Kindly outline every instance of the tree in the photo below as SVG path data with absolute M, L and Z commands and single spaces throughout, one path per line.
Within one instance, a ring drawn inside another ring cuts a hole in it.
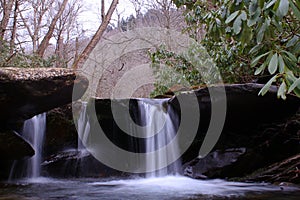
M 57 67 L 65 67 L 74 59 L 76 52 L 76 45 L 79 41 L 78 40 L 79 34 L 80 36 L 82 32 L 82 28 L 79 26 L 78 17 L 79 15 L 82 11 L 82 7 L 81 0 L 73 0 L 69 1 L 63 13 L 58 20 L 56 24 L 55 29 L 53 34 L 56 41 L 55 44 L 55 52 L 54 52 L 57 58 L 56 68 Z M 77 38 L 77 42 L 76 42 L 76 38 Z
M 2 17 L 2 18 L 0 22 L 0 47 L 2 47 L 2 42 L 4 39 L 5 33 L 7 29 L 8 24 L 10 19 L 10 15 L 11 15 L 14 3 L 14 1 L 8 0 L 1 0 L 0 2 L 2 10 L 2 13 L 0 10 Z
M 266 94 L 272 84 L 276 83 L 279 87 L 278 92 L 278 97 L 286 100 L 286 94 L 292 92 L 300 98 L 300 71 L 299 67 L 300 59 L 300 31 L 299 27 L 300 21 L 300 1 L 296 0 L 236 0 L 232 1 L 222 0 L 212 0 L 209 5 L 207 1 L 181 0 L 172 0 L 178 7 L 185 6 L 187 10 L 185 17 L 188 24 L 191 30 L 200 26 L 204 25 L 206 33 L 204 40 L 202 42 L 207 48 L 210 54 L 215 60 L 219 68 L 224 71 L 232 72 L 236 78 L 240 74 L 247 76 L 251 74 L 264 76 L 266 75 L 271 76 L 270 80 L 266 83 L 264 88 L 260 92 L 261 95 Z
M 92 51 L 100 40 L 108 26 L 112 16 L 119 2 L 118 0 L 113 0 L 108 11 L 105 15 L 104 19 L 99 27 L 97 31 L 92 38 L 86 47 L 83 51 L 79 56 L 77 60 L 76 59 L 73 65 L 73 68 L 77 69 L 78 68 L 82 67 L 85 62 Z M 104 9 L 104 1 L 102 1 L 102 11 L 103 13 Z M 102 17 L 104 14 L 102 13 Z
M 58 2 L 57 6 L 59 7 L 58 12 L 56 13 L 49 26 L 49 28 L 40 45 L 36 53 L 41 57 L 43 57 L 47 47 L 49 46 L 49 42 L 52 37 L 53 37 L 53 33 L 55 29 L 57 22 L 63 13 L 68 2 L 68 0 L 63 0 L 63 2 L 62 3 Z

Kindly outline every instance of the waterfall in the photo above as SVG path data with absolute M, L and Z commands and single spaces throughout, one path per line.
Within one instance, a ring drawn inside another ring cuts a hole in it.
M 90 130 L 90 125 L 87 113 L 87 102 L 82 102 L 80 115 L 78 119 L 78 135 L 81 137 L 78 137 L 78 143 L 77 148 L 79 151 L 83 151 L 85 148 L 83 144 L 87 141 Z
M 36 178 L 40 176 L 41 163 L 42 159 L 42 154 L 44 139 L 44 137 L 46 129 L 46 113 L 43 113 L 25 121 L 23 127 L 21 134 L 22 137 L 30 143 L 35 151 L 35 155 L 29 159 L 24 161 L 15 161 L 13 165 L 13 167 L 10 174 L 10 180 L 14 178 Z M 22 166 L 21 174 L 19 173 L 17 169 L 16 169 L 18 165 Z
M 145 140 L 145 144 L 146 152 L 150 152 L 157 151 L 165 146 L 171 142 L 171 140 L 175 138 L 178 127 L 179 121 L 178 116 L 171 106 L 168 105 L 168 99 L 155 99 L 151 100 L 147 99 L 143 99 L 137 102 L 139 107 L 141 123 L 147 129 L 145 129 L 147 137 Z M 149 169 L 157 168 L 163 163 L 167 162 L 167 160 L 171 158 L 175 158 L 179 157 L 179 151 L 178 144 L 175 143 L 171 151 L 163 153 L 158 153 L 156 157 L 146 156 L 146 165 L 147 171 L 152 171 Z M 148 177 L 160 177 L 173 174 L 172 175 L 180 173 L 181 163 L 180 158 L 178 160 L 171 164 L 167 167 L 151 172 L 146 175 Z
M 40 166 L 42 159 L 42 153 L 44 138 L 45 133 L 46 129 L 46 113 L 45 113 L 38 115 L 26 121 L 25 122 L 23 127 L 22 136 L 29 141 L 32 145 L 35 151 L 35 155 L 27 161 L 27 170 L 26 177 L 29 178 L 36 178 L 40 176 Z
M 124 110 L 119 110 L 117 113 L 119 118 L 123 119 L 119 121 L 130 128 L 126 131 L 130 131 L 131 136 L 124 130 L 120 130 L 120 125 L 116 122 L 111 124 L 107 124 L 110 128 L 105 130 L 112 132 L 107 134 L 111 141 L 115 143 L 115 145 L 124 144 L 124 149 L 138 153 L 148 153 L 157 152 L 154 157 L 153 154 L 146 154 L 145 158 L 141 164 L 141 166 L 145 166 L 146 173 L 146 177 L 159 177 L 179 174 L 181 170 L 181 162 L 179 158 L 179 148 L 176 142 L 172 143 L 172 145 L 168 152 L 164 151 L 160 152 L 159 150 L 163 148 L 170 143 L 175 137 L 178 129 L 179 121 L 178 115 L 168 103 L 168 99 L 136 99 L 137 104 L 135 104 L 137 109 L 129 106 L 134 114 L 130 115 L 133 121 L 128 120 L 128 115 L 123 114 Z M 78 139 L 78 159 L 76 165 L 76 169 L 85 169 L 88 163 L 81 161 L 88 153 L 84 145 L 88 140 L 90 132 L 94 127 L 90 126 L 89 116 L 87 110 L 87 103 L 83 101 L 77 123 Z M 119 109 L 124 109 L 124 101 L 116 101 L 115 104 L 120 105 Z M 143 128 L 140 129 L 134 128 L 131 123 L 135 123 Z M 165 164 L 171 160 L 177 160 L 172 163 Z

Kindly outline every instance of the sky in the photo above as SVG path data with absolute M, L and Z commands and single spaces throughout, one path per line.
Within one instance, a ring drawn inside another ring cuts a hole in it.
M 99 0 L 83 0 L 84 4 L 83 10 L 84 10 L 80 17 L 80 21 L 83 25 L 84 30 L 88 30 L 88 32 L 92 32 L 91 33 L 96 31 L 101 21 L 100 18 L 100 9 L 101 1 Z M 131 4 L 129 0 L 119 0 L 119 3 L 117 9 L 120 14 L 125 18 L 130 16 L 130 15 L 135 13 L 133 5 Z M 115 25 L 117 21 L 117 17 L 116 12 L 115 12 L 111 21 L 111 23 L 115 23 Z M 109 8 L 111 0 L 105 0 L 106 4 L 106 11 Z

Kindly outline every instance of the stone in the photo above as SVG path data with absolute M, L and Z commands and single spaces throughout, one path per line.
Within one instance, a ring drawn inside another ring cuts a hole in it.
M 16 124 L 21 123 L 25 120 L 29 119 L 36 115 L 69 103 L 82 97 L 88 86 L 88 80 L 84 77 L 78 75 L 72 69 L 50 68 L 34 68 L 30 69 L 26 68 L 1 68 L 0 71 L 0 129 L 15 129 Z M 78 90 L 77 94 L 72 97 L 74 86 Z
M 106 166 L 93 157 L 88 151 L 84 150 L 79 150 L 73 149 L 75 150 L 70 150 L 57 153 L 51 156 L 42 163 L 42 168 L 44 176 L 49 176 L 58 178 L 79 177 L 105 178 L 116 176 L 119 177 L 124 176 L 128 176 L 128 174 L 115 170 Z
M 240 179 L 244 181 L 261 182 L 261 181 L 273 183 L 281 183 L 278 185 L 286 185 L 286 183 L 289 183 L 300 184 L 300 154 L 298 154 L 281 161 L 273 164 L 264 168 L 260 169 L 256 171 L 250 175 Z
M 198 179 L 215 178 L 219 178 L 221 173 L 223 169 L 231 165 L 236 162 L 239 158 L 241 156 L 246 153 L 246 148 L 237 148 L 235 149 L 217 150 L 208 154 L 206 157 L 202 158 L 197 158 L 188 163 L 187 163 L 183 166 L 184 170 L 184 175 L 189 177 Z
M 0 135 L 0 160 L 17 160 L 26 157 L 30 157 L 34 155 L 34 150 L 31 145 L 20 136 L 20 135 L 13 131 L 7 131 L 5 132 L 1 132 Z

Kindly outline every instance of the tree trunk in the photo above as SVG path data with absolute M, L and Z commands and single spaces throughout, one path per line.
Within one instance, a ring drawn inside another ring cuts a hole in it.
M 37 55 L 40 55 L 38 56 L 43 57 L 46 50 L 49 44 L 49 42 L 52 36 L 53 36 L 53 31 L 54 33 L 55 26 L 58 20 L 63 13 L 68 2 L 68 0 L 64 0 L 62 4 L 59 9 L 58 13 L 56 14 L 51 22 L 47 33 L 43 39 L 37 51 Z
M 5 1 L 4 0 L 2 7 L 3 5 L 3 17 L 0 23 L 0 46 L 1 48 L 3 44 L 2 41 L 4 39 L 5 33 L 6 32 L 10 17 L 13 7 L 14 3 L 14 1 L 10 0 L 7 1 L 9 2 Z
M 13 17 L 13 26 L 11 35 L 10 44 L 10 53 L 12 54 L 14 51 L 15 41 L 17 29 L 17 21 L 18 13 L 19 1 L 17 0 L 15 0 L 14 16 Z
M 119 1 L 120 0 L 113 0 L 107 13 L 104 20 L 99 27 L 97 31 L 87 46 L 79 56 L 79 58 L 74 62 L 73 67 L 75 69 L 77 69 L 83 66 L 83 65 L 92 51 L 100 40 L 107 27 L 116 8 Z
M 101 15 L 102 23 L 105 19 L 105 1 L 103 0 L 101 2 Z

